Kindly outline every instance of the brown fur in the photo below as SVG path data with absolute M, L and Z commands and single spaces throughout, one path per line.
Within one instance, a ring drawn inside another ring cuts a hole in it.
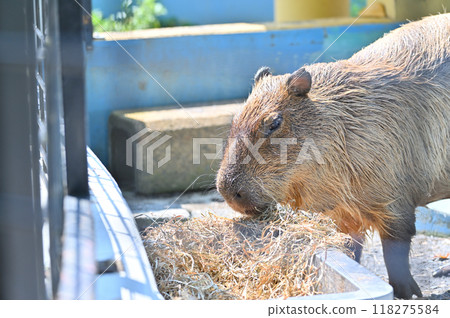
M 383 238 L 402 239 L 407 242 L 415 232 L 414 208 L 436 200 L 450 197 L 450 14 L 444 14 L 404 25 L 346 60 L 305 66 L 313 81 L 309 94 L 302 96 L 292 94 L 286 84 L 291 75 L 265 76 L 257 81 L 243 109 L 233 120 L 229 141 L 217 179 L 217 187 L 233 208 L 244 213 L 256 213 L 276 202 L 287 203 L 302 209 L 310 209 L 330 214 L 345 233 L 361 233 L 370 229 L 377 229 Z M 254 143 L 264 136 L 264 120 L 275 112 L 283 115 L 282 126 L 273 133 L 270 138 L 296 137 L 300 143 L 288 146 L 288 163 L 279 163 L 280 146 L 271 144 L 268 138 L 258 151 L 268 164 L 260 164 L 253 159 L 247 164 L 238 164 L 249 153 L 240 140 L 247 138 Z M 321 166 L 314 159 L 301 164 L 294 164 L 302 143 L 307 138 L 313 138 L 325 162 Z M 228 164 L 229 147 L 236 147 L 237 164 Z M 242 193 L 246 196 L 245 200 L 237 201 L 232 193 Z

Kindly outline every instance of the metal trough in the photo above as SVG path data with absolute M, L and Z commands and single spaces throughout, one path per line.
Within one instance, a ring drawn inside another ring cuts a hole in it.
M 122 196 L 121 191 L 112 177 L 94 154 L 89 149 L 88 153 L 89 175 L 89 181 L 96 208 L 93 209 L 96 237 L 97 264 L 107 267 L 111 262 L 116 261 L 103 275 L 99 276 L 93 287 L 95 288 L 96 299 L 163 299 L 158 291 L 145 250 L 134 221 L 133 215 Z M 323 299 L 343 300 L 356 299 L 393 299 L 392 287 L 360 265 L 342 253 L 334 250 L 329 250 L 316 256 L 315 263 L 322 268 L 321 273 L 322 277 L 320 289 L 325 294 L 312 296 L 289 298 L 298 300 Z

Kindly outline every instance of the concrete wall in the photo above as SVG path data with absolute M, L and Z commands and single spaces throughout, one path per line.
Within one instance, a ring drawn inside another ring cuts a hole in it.
M 182 104 L 200 102 L 245 98 L 250 91 L 254 74 L 258 68 L 264 65 L 270 66 L 275 74 L 291 72 L 305 64 L 313 62 L 348 26 L 339 26 L 234 34 L 185 36 L 118 41 L 131 55 Z M 87 53 L 86 83 L 90 146 L 103 162 L 107 164 L 107 125 L 108 117 L 113 110 L 176 104 L 162 88 L 125 53 L 123 49 L 114 41 L 94 41 L 93 50 Z M 353 25 L 318 61 L 328 61 L 347 58 L 362 47 L 367 45 L 398 25 L 397 23 L 377 23 L 379 24 Z

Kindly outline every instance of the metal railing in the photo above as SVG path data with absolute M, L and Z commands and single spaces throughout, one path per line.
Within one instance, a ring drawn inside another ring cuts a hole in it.
M 64 0 L 18 0 L 0 2 L 0 91 L 0 269 L 0 299 L 36 299 L 53 298 L 57 296 L 60 277 L 64 215 L 63 203 L 66 196 L 82 199 L 89 198 L 86 149 L 84 86 L 84 59 L 82 11 L 76 2 Z

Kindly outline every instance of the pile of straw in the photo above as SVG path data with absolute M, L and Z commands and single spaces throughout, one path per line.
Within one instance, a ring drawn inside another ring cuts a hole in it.
M 316 294 L 319 281 L 318 269 L 313 265 L 313 256 L 316 252 L 330 247 L 342 248 L 347 238 L 344 234 L 337 231 L 336 227 L 331 220 L 321 215 L 279 207 L 276 213 L 267 214 L 256 219 L 228 219 L 211 214 L 202 218 L 196 218 L 187 220 L 173 219 L 163 224 L 156 224 L 146 229 L 142 234 L 145 247 L 161 294 L 167 299 L 258 299 L 283 298 Z

